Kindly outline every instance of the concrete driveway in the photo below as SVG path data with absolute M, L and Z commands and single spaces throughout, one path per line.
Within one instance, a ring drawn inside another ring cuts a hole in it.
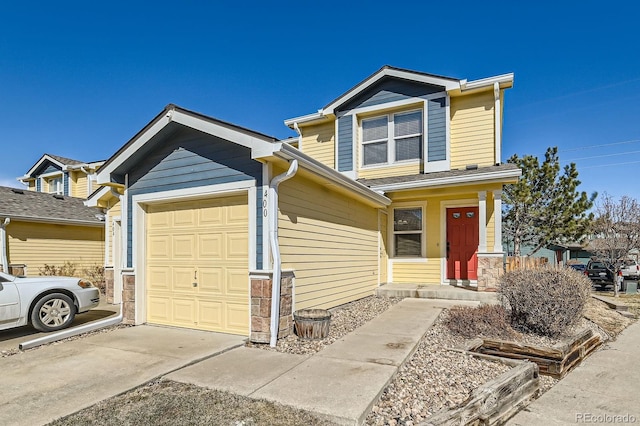
M 42 333 L 30 326 L 24 326 L 8 330 L 0 331 L 0 351 L 7 351 L 13 349 L 18 349 L 20 343 L 48 335 L 50 333 Z M 115 316 L 119 313 L 120 306 L 106 303 L 102 295 L 99 306 L 85 313 L 76 315 L 70 328 L 76 327 L 87 323 Z
M 0 425 L 44 424 L 87 407 L 183 367 L 208 358 L 244 344 L 245 337 L 225 334 L 175 328 L 148 326 L 137 326 L 89 336 L 76 340 L 46 346 L 0 359 L 2 378 L 0 389 Z

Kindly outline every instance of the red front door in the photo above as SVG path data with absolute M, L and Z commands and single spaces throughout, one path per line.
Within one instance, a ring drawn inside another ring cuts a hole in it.
M 447 279 L 466 280 L 477 280 L 477 252 L 479 241 L 479 232 L 478 211 L 478 207 L 461 207 L 459 208 L 447 208 L 446 212 L 447 216 L 446 224 L 447 228 Z

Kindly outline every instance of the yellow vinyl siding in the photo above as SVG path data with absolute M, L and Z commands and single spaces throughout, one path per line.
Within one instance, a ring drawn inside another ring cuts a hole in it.
M 413 175 L 418 174 L 422 172 L 422 165 L 418 162 L 410 164 L 402 164 L 371 168 L 360 168 L 358 174 L 358 178 L 377 178 Z
M 81 198 L 88 198 L 89 192 L 88 194 L 87 181 L 87 176 L 83 172 L 79 171 L 72 172 L 70 177 L 71 185 L 71 196 Z
M 279 239 L 283 268 L 295 270 L 295 309 L 312 308 L 330 308 L 373 294 L 378 282 L 378 214 L 377 210 L 326 188 L 301 176 L 297 176 L 283 183 L 280 188 Z
M 393 268 L 394 282 L 399 283 L 415 283 L 440 284 L 440 258 L 433 258 L 425 263 L 403 263 L 400 261 L 394 261 Z
M 75 264 L 79 276 L 83 276 L 83 269 L 92 267 L 96 265 L 104 265 L 104 227 L 90 227 L 13 221 L 7 226 L 8 242 L 8 255 L 10 263 L 27 265 L 27 275 L 32 276 L 38 276 L 45 264 L 58 266 L 62 266 L 66 261 Z
M 36 181 L 34 180 L 30 180 L 28 183 L 28 189 L 31 191 L 36 191 Z
M 335 120 L 330 122 L 317 125 L 308 126 L 302 128 L 302 150 L 305 154 L 310 156 L 331 168 L 335 168 Z
M 476 94 L 451 98 L 450 111 L 450 123 L 451 169 L 463 168 L 471 163 L 480 166 L 489 166 L 495 164 L 494 103 L 493 90 Z
M 249 334 L 249 287 L 248 270 L 249 244 L 247 195 L 147 206 L 146 258 L 147 322 L 152 323 L 245 335 Z
M 388 232 L 387 234 L 388 227 L 388 215 L 382 211 L 379 211 L 380 243 L 379 241 L 380 247 L 380 283 L 385 283 L 389 281 L 388 278 Z
M 108 262 L 107 263 L 108 266 L 114 266 L 113 251 L 113 245 L 116 237 L 113 224 L 114 218 L 121 216 L 121 204 L 119 200 L 114 205 L 108 209 L 108 216 L 107 231 L 109 236 L 109 246 L 107 249 Z

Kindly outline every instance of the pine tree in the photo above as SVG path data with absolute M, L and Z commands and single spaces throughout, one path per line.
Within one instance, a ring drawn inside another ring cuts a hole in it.
M 537 157 L 526 155 L 521 158 L 514 154 L 507 162 L 518 165 L 522 171 L 522 175 L 517 183 L 505 186 L 503 197 L 503 234 L 507 242 L 513 244 L 514 256 L 520 256 L 523 246 L 532 247 L 530 256 L 551 243 L 578 242 L 586 237 L 594 214 L 587 212 L 592 208 L 597 192 L 589 196 L 584 192 L 576 191 L 579 185 L 578 172 L 574 163 L 565 166 L 560 174 L 561 169 L 556 147 L 547 148 L 544 161 L 541 165 Z

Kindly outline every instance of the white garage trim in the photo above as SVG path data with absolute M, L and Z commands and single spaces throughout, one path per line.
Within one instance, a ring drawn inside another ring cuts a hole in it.
M 249 265 L 247 265 L 247 284 L 250 290 L 249 270 L 255 270 L 256 224 L 256 180 L 245 180 L 236 182 L 185 189 L 157 192 L 132 196 L 132 249 L 133 253 L 132 264 L 135 271 L 135 325 L 144 324 L 147 318 L 146 307 L 146 292 L 145 271 L 146 267 L 144 263 L 146 248 L 146 217 L 143 206 L 147 204 L 163 204 L 172 202 L 187 201 L 202 198 L 215 198 L 242 194 L 246 192 L 248 197 L 249 219 Z M 250 307 L 250 298 L 246 302 Z

